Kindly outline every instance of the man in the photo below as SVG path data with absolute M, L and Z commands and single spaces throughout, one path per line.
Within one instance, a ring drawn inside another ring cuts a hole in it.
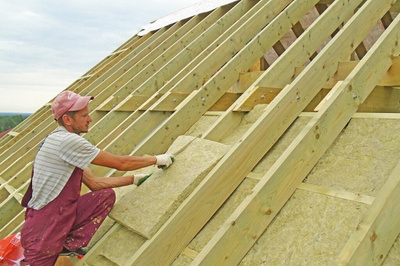
M 82 247 L 86 246 L 111 209 L 115 202 L 115 193 L 111 188 L 138 183 L 141 178 L 147 178 L 144 174 L 106 178 L 96 177 L 88 167 L 90 163 L 123 171 L 134 170 L 153 165 L 160 167 L 167 167 L 173 163 L 173 155 L 165 154 L 144 157 L 130 156 L 119 156 L 99 149 L 79 135 L 88 132 L 89 124 L 92 120 L 89 114 L 88 103 L 94 98 L 90 96 L 83 97 L 71 91 L 64 91 L 57 96 L 51 106 L 52 112 L 59 125 L 57 129 L 47 136 L 38 150 L 33 164 L 31 184 L 22 201 L 22 205 L 27 208 L 25 216 L 25 222 L 21 232 L 21 242 L 24 249 L 24 259 L 21 265 L 54 265 L 60 253 L 67 254 L 71 252 L 82 253 Z M 80 195 L 80 191 L 82 182 L 92 191 L 84 195 Z

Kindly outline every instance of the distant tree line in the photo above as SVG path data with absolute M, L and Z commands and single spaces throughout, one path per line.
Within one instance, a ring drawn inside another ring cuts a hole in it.
M 6 131 L 7 130 L 13 128 L 20 123 L 26 118 L 28 117 L 28 115 L 24 115 L 18 114 L 20 115 L 0 115 L 0 132 Z

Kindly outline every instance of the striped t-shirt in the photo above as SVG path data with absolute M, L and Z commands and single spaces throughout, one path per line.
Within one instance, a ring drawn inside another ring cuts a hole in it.
M 40 209 L 53 200 L 58 196 L 66 184 L 74 170 L 76 166 L 84 170 L 99 153 L 101 150 L 94 146 L 84 138 L 74 133 L 68 132 L 64 127 L 60 126 L 46 138 L 39 149 L 33 164 L 34 170 L 34 175 L 32 181 L 32 188 L 33 190 L 32 197 L 27 206 L 34 209 Z

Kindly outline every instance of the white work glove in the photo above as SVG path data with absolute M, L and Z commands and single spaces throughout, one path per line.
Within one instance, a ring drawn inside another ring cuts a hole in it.
M 173 163 L 174 159 L 174 155 L 168 154 L 160 154 L 162 155 L 157 155 L 155 156 L 157 160 L 156 165 L 160 168 L 165 169 L 167 168 Z
M 137 185 L 138 186 L 139 186 L 151 176 L 153 174 L 134 174 L 134 179 L 133 184 Z

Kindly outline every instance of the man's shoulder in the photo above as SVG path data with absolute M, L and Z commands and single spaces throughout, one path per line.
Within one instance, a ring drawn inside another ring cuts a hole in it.
M 83 137 L 75 133 L 70 132 L 64 128 L 65 127 L 60 126 L 49 135 L 53 137 L 54 138 L 61 139 L 62 141 L 71 140 L 71 141 L 78 140 L 85 140 Z

